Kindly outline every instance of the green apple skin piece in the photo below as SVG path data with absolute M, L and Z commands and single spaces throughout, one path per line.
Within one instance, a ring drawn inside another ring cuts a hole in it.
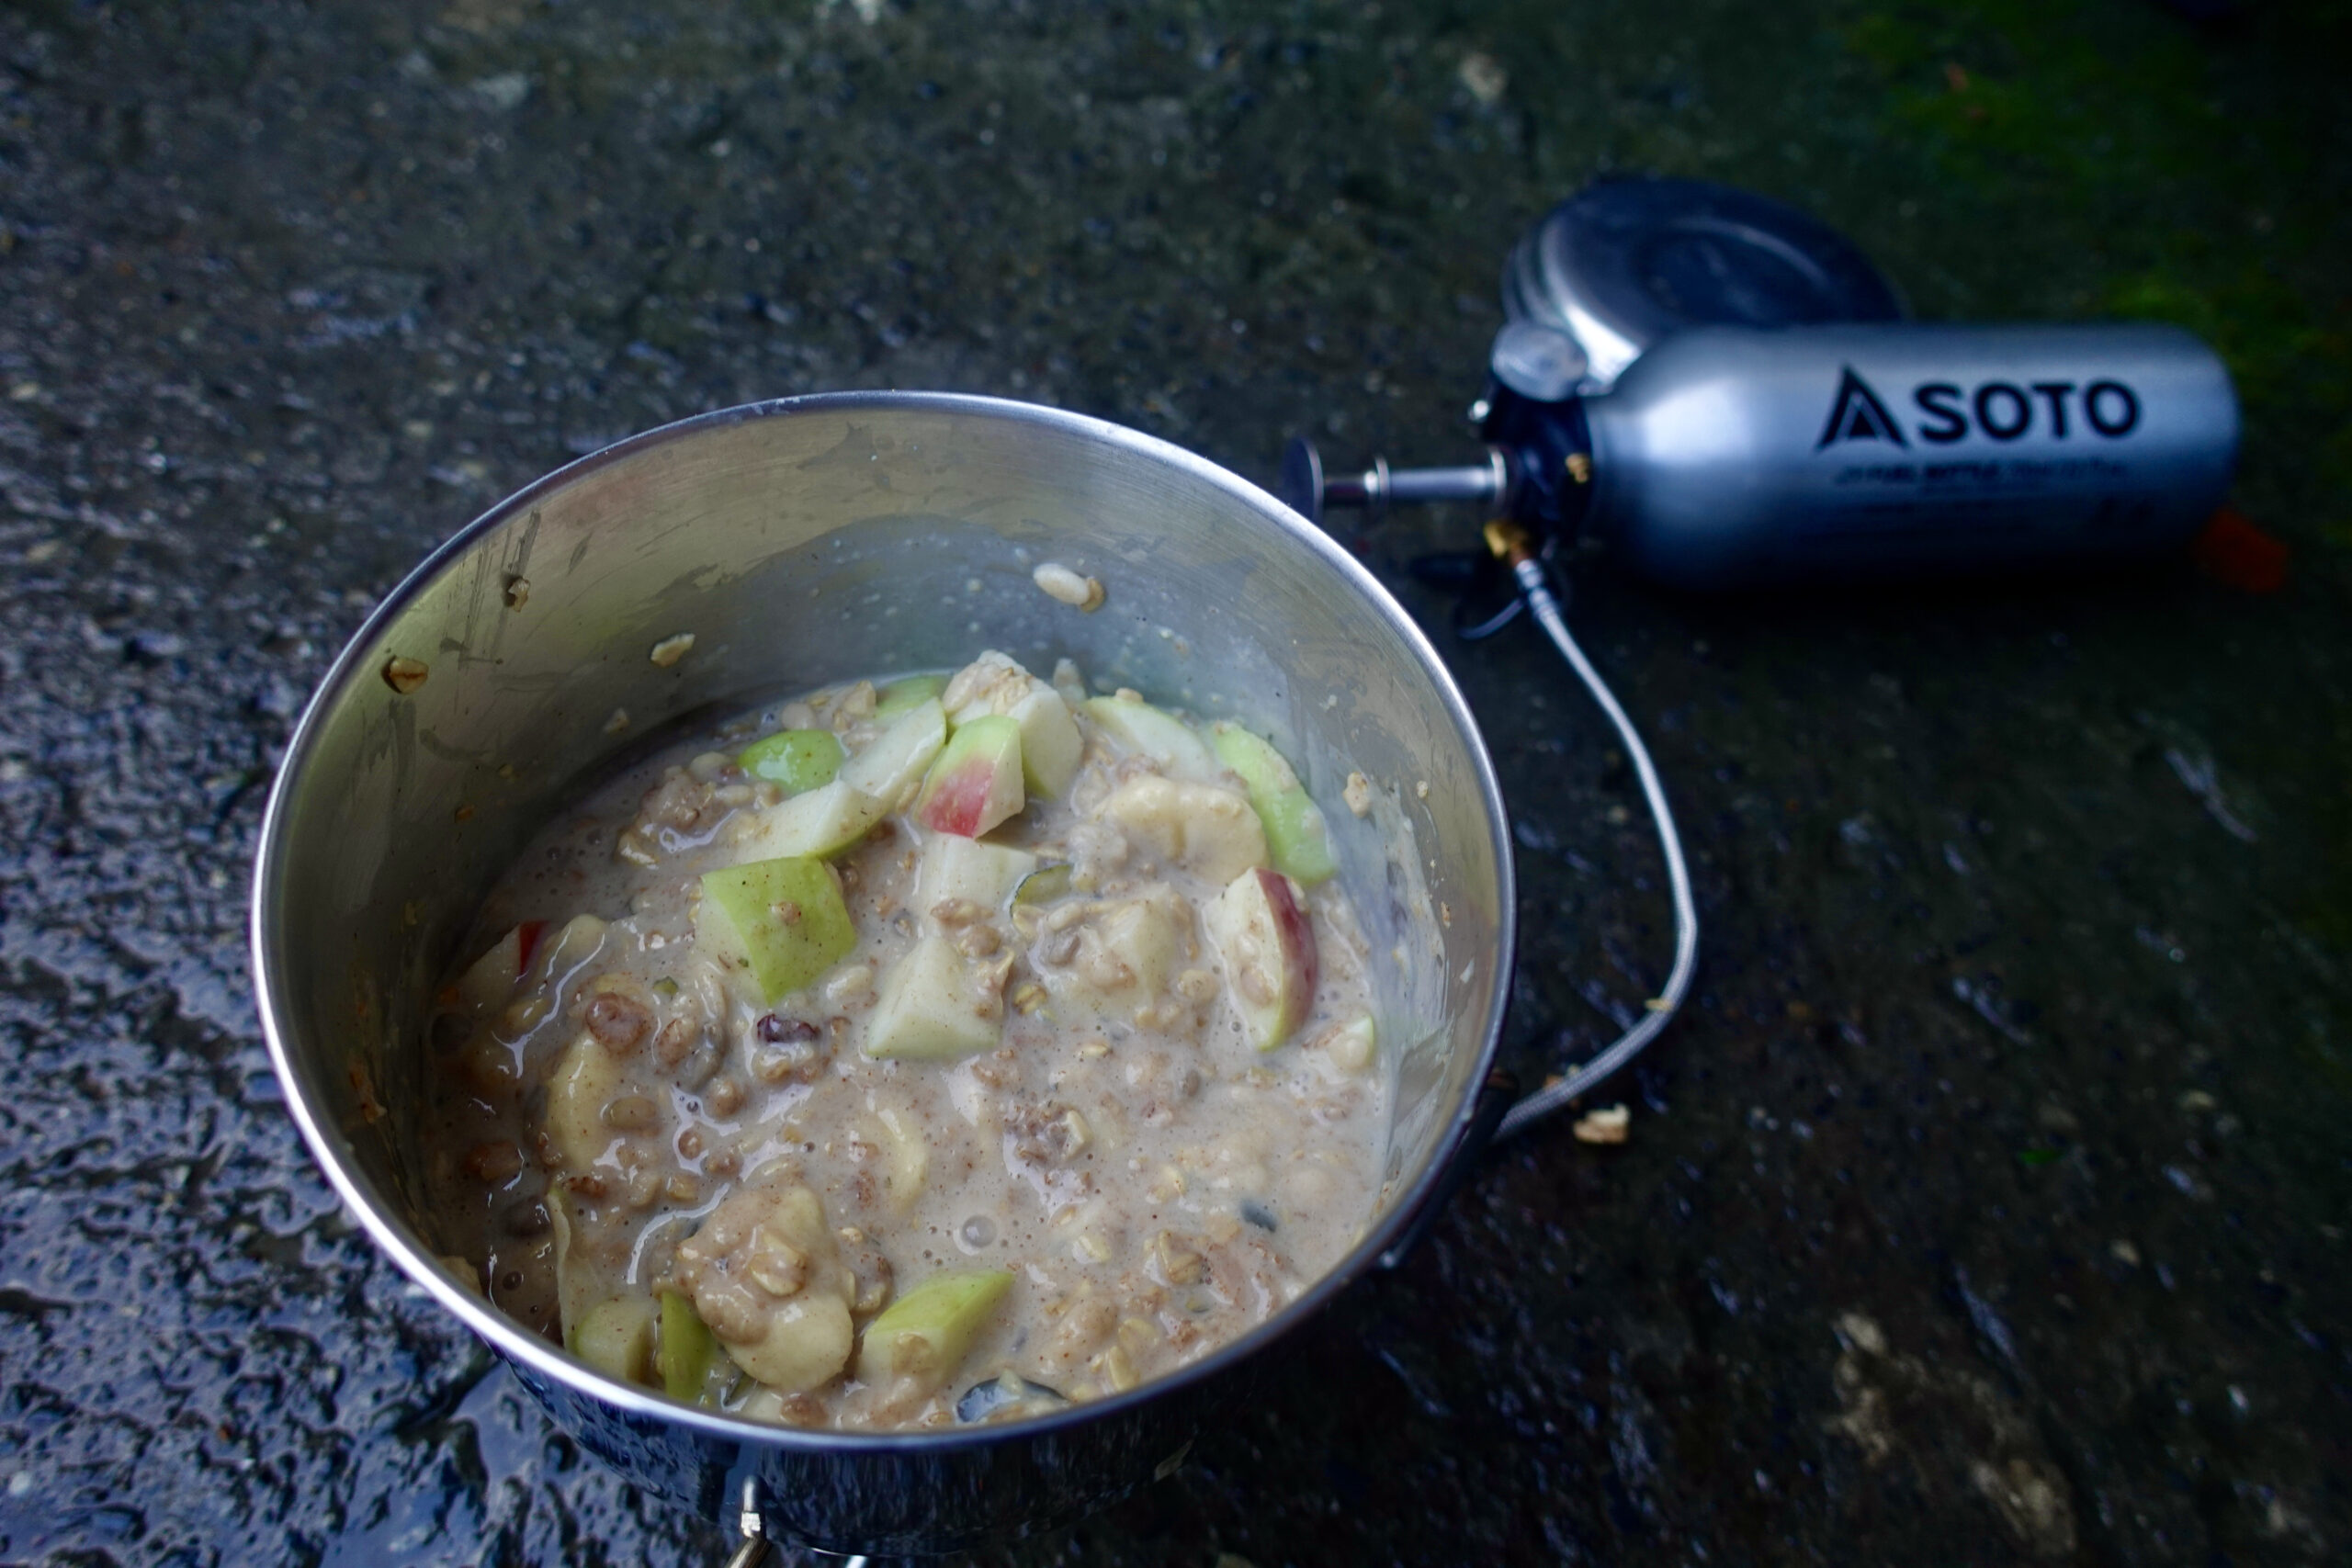
M 792 729 L 772 734 L 754 741 L 738 754 L 737 762 L 747 775 L 779 785 L 789 795 L 797 795 L 831 783 L 839 773 L 845 754 L 838 739 L 828 729 Z
M 831 857 L 855 845 L 888 813 L 885 800 L 857 788 L 847 778 L 840 778 L 750 815 L 736 830 L 729 852 L 744 862 L 787 858 Z
M 549 1183 L 545 1199 L 550 1223 L 548 1235 L 553 1245 L 560 1332 L 566 1348 L 575 1348 L 576 1337 L 597 1305 L 607 1299 L 600 1269 L 591 1278 L 591 1270 L 580 1265 L 573 1258 L 575 1239 L 582 1225 L 575 1216 L 574 1204 L 561 1180 Z
M 918 913 L 927 913 L 945 899 L 964 899 L 991 914 L 1002 908 L 1014 890 L 1037 869 L 1037 856 L 1027 852 L 946 834 L 929 836 L 922 847 L 917 868 L 914 904 Z
M 1087 715 L 1108 738 L 1124 750 L 1151 758 L 1172 777 L 1214 783 L 1222 768 L 1192 728 L 1172 716 L 1147 703 L 1115 696 L 1090 698 L 1083 705 Z
M 857 937 L 833 872 L 820 859 L 787 857 L 750 863 L 707 874 L 702 877 L 703 896 L 695 913 L 696 946 L 738 973 L 747 972 L 766 1007 L 813 982 L 856 946 Z
M 896 809 L 940 752 L 947 739 L 946 713 L 935 698 L 926 697 L 901 713 L 842 767 L 839 779 L 884 803 L 885 810 Z
M 937 675 L 918 675 L 905 678 L 889 683 L 877 694 L 876 705 L 872 717 L 877 723 L 887 724 L 926 702 L 937 699 L 946 685 L 945 677 Z
M 1307 794 L 1291 765 L 1271 743 L 1239 726 L 1222 721 L 1212 728 L 1211 740 L 1218 758 L 1243 780 L 1252 807 L 1259 816 L 1275 868 L 1309 888 L 1331 877 L 1338 870 L 1324 817 Z
M 960 1366 L 977 1336 L 1012 1287 L 1014 1276 L 1011 1270 L 961 1269 L 935 1274 L 902 1296 L 866 1326 L 854 1374 L 861 1382 L 918 1396 L 944 1385 Z
M 570 1349 L 578 1357 L 616 1381 L 642 1384 L 655 1384 L 656 1303 L 644 1296 L 630 1296 L 610 1299 L 589 1310 L 574 1327 Z
M 1202 909 L 1202 921 L 1225 966 L 1228 990 L 1251 1043 L 1262 1053 L 1279 1047 L 1306 1020 L 1318 984 L 1318 953 L 1312 923 L 1293 885 L 1280 872 L 1263 868 L 1244 872 Z
M 714 1337 L 687 1295 L 679 1291 L 663 1291 L 660 1297 L 660 1324 L 656 1360 L 663 1389 L 673 1398 L 691 1403 L 703 1399 L 718 1350 Z
M 1242 793 L 1220 785 L 1179 781 L 1147 775 L 1124 783 L 1102 802 L 1099 815 L 1122 828 L 1165 863 L 1179 864 L 1215 883 L 1225 884 L 1246 869 L 1269 863 L 1269 845 L 1258 817 Z
M 876 1003 L 866 1022 L 862 1049 L 868 1058 L 949 1062 L 993 1049 L 1001 1038 L 1002 1009 L 999 998 L 982 993 L 970 964 L 944 937 L 927 933 L 887 972 L 878 984 Z
M 917 819 L 934 831 L 976 839 L 1021 811 L 1024 805 L 1019 727 L 1008 716 L 992 715 L 973 719 L 956 728 L 932 764 L 912 811 Z
M 1057 863 L 1041 867 L 1021 882 L 1014 890 L 1013 900 L 1016 904 L 1044 904 L 1059 897 L 1070 891 L 1074 875 L 1073 868 L 1068 863 Z
M 1339 866 L 1330 845 L 1326 818 L 1304 790 L 1278 796 L 1258 809 L 1275 867 L 1306 888 L 1317 886 L 1338 874 Z
M 1288 761 L 1271 742 L 1230 720 L 1218 720 L 1209 727 L 1210 742 L 1219 760 L 1242 778 L 1246 786 L 1254 794 L 1261 790 L 1270 795 L 1302 789 L 1304 785 Z

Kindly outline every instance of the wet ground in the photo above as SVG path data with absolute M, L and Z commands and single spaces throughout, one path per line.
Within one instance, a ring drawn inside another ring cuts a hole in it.
M 2293 549 L 2285 589 L 2256 595 L 2185 566 L 2086 582 L 1692 603 L 1577 559 L 1574 618 L 1654 742 L 1690 838 L 1707 932 L 1696 1003 L 1627 1082 L 1631 1141 L 1600 1149 L 1545 1128 L 1498 1156 L 1408 1269 L 1355 1292 L 1175 1477 L 1077 1530 L 989 1554 L 1023 1565 L 1520 1562 L 2330 1562 L 2352 1554 L 2352 144 L 2335 68 L 2352 54 L 2343 7 L 2253 3 L 2217 30 L 2138 0 L 1759 6 L 1716 3 L 1054 6 L 909 3 L 96 6 L 13 0 L 0 29 L 0 1559 L 51 1562 L 717 1562 L 726 1540 L 605 1477 L 345 1224 L 284 1117 L 253 1020 L 239 933 L 250 843 L 289 718 L 343 637 L 425 547 L 507 489 L 613 436 L 703 408 L 807 389 L 929 385 L 1031 397 L 1127 421 L 1266 479 L 1285 433 L 1311 428 L 1335 457 L 1456 457 L 1508 242 L 1551 200 L 1610 169 L 1702 175 L 1795 199 L 1858 236 L 1929 317 L 2154 315 L 2191 324 L 2228 354 L 2249 412 L 2240 507 Z M 1517 817 L 1528 942 L 1509 1049 L 1532 1075 L 1591 1051 L 1659 981 L 1668 935 L 1636 795 L 1595 717 L 1525 630 L 1452 655 L 1496 750 Z M 1436 628 L 1448 609 L 1400 570 L 1476 519 L 1430 513 L 1371 536 L 1370 558 Z

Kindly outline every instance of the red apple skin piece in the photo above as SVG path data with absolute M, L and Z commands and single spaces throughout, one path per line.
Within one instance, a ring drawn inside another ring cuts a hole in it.
M 1244 872 L 1202 910 L 1202 921 L 1218 952 L 1249 1043 L 1261 1052 L 1275 1050 L 1294 1034 L 1311 1011 L 1319 978 L 1318 951 L 1311 921 L 1291 880 L 1276 870 L 1261 867 Z
M 525 921 L 517 927 L 518 948 L 516 965 L 516 976 L 518 980 L 528 971 L 545 933 L 548 922 L 544 920 Z
M 536 919 L 516 925 L 476 960 L 449 989 L 449 1000 L 462 1000 L 481 1010 L 503 1005 L 514 987 L 529 971 L 548 922 Z
M 977 763 L 945 777 L 922 806 L 921 816 L 925 826 L 938 832 L 975 839 L 981 829 L 978 825 L 992 792 L 993 780 L 989 769 Z
M 993 716 L 973 720 L 957 730 L 926 780 L 914 814 L 920 822 L 934 831 L 974 839 L 1021 810 L 1025 803 L 1022 782 L 1017 725 L 1008 717 Z
M 1256 872 L 1275 920 L 1282 953 L 1294 971 L 1288 990 L 1291 1005 L 1285 1009 L 1276 1039 L 1286 1038 L 1303 1023 L 1313 1004 L 1319 984 L 1319 953 L 1310 918 L 1298 901 L 1290 877 L 1272 868 L 1259 868 Z

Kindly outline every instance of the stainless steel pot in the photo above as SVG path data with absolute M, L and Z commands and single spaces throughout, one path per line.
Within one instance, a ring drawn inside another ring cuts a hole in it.
M 493 508 L 437 550 L 376 611 L 334 667 L 295 731 L 262 829 L 250 936 L 264 1025 L 292 1111 L 340 1195 L 402 1269 L 509 1359 L 558 1422 L 639 1485 L 733 1525 L 749 1513 L 771 1537 L 833 1551 L 930 1552 L 1064 1523 L 1175 1466 L 1234 1370 L 1265 1350 L 1372 1266 L 1436 1202 L 1502 1102 L 1485 1084 L 1503 1013 L 1512 953 L 1513 886 L 1503 806 L 1464 701 L 1417 627 L 1358 563 L 1266 493 L 1180 448 L 1111 424 L 1037 407 L 969 397 L 877 392 L 803 398 L 715 412 L 639 435 L 562 469 Z M 1336 846 L 1376 951 L 1383 1056 L 1394 1097 L 1376 1221 L 1348 1259 L 1275 1320 L 1181 1372 L 1126 1393 L 1012 1427 L 877 1436 L 800 1431 L 744 1422 L 606 1380 L 498 1312 L 439 1263 L 413 1137 L 426 1003 L 481 897 L 528 835 L 587 780 L 673 728 L 843 677 L 955 665 L 987 646 L 1043 665 L 1068 654 L 1087 672 L 1209 714 L 1236 713 L 1272 728 L 1327 804 L 1354 770 L 1383 786 L 1367 818 L 1331 809 Z M 1102 579 L 1108 603 L 1085 615 L 1040 593 L 1029 574 L 1048 559 Z

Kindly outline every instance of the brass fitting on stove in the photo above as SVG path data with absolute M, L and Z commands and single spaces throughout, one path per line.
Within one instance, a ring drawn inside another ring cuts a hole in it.
M 1535 552 L 1532 536 L 1527 530 L 1509 519 L 1498 518 L 1485 524 L 1482 531 L 1487 546 L 1495 557 L 1515 567 L 1522 560 L 1533 558 Z

